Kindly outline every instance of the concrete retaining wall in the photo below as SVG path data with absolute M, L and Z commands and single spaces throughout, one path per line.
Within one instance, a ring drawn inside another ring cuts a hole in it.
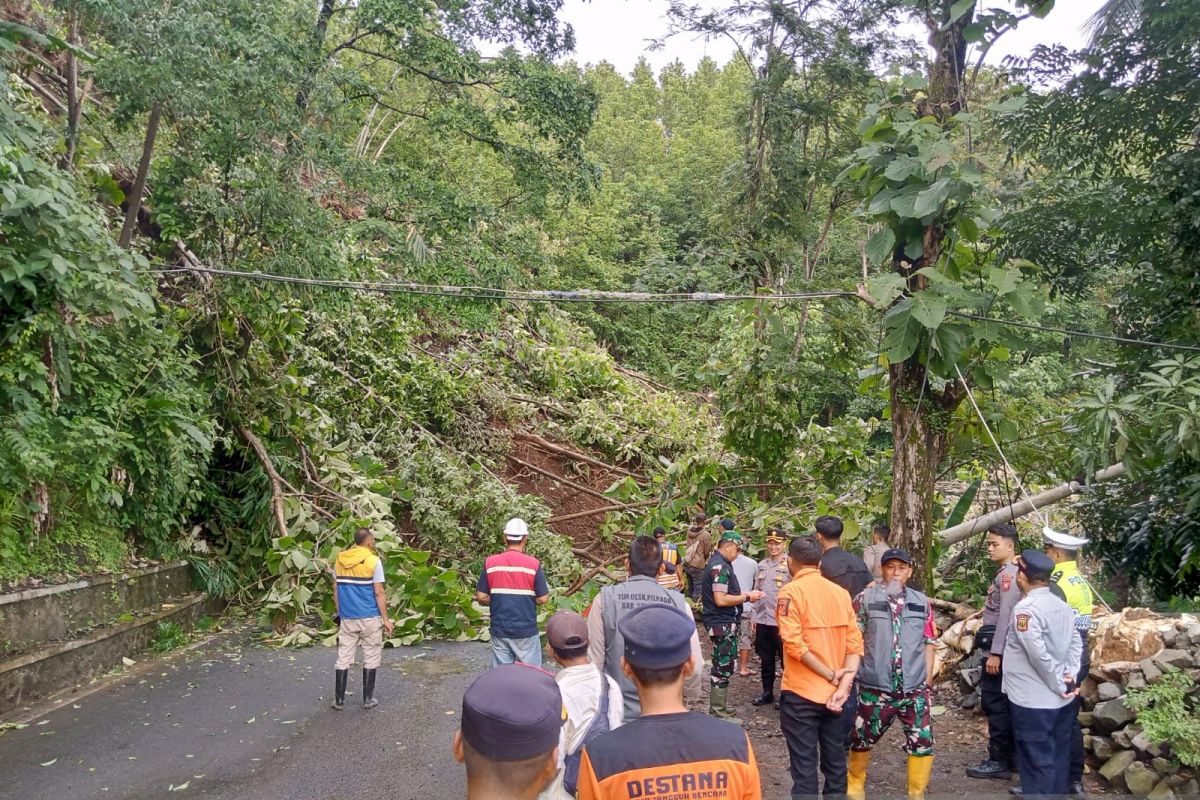
M 97 625 L 113 622 L 127 611 L 155 608 L 172 598 L 193 592 L 194 585 L 190 567 L 184 562 L 174 562 L 138 571 L 97 577 L 65 584 L 0 595 L 0 656 L 22 652 L 49 642 L 66 639 Z
M 0 719 L 35 701 L 61 691 L 81 687 L 92 678 L 122 664 L 122 658 L 134 656 L 147 648 L 156 635 L 159 623 L 174 622 L 187 628 L 207 613 L 219 610 L 220 605 L 197 592 L 177 599 L 170 607 L 130 622 L 103 628 L 87 636 L 62 644 L 48 646 L 0 662 Z

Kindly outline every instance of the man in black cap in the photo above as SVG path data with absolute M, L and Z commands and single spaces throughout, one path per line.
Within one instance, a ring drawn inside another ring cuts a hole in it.
M 1023 796 L 1030 797 L 1068 794 L 1071 741 L 1071 721 L 1075 707 L 1073 701 L 1079 690 L 1074 681 L 1080 666 L 1082 643 L 1075 629 L 1075 613 L 1069 605 L 1049 591 L 1049 583 L 1055 564 L 1045 553 L 1030 549 L 1022 553 L 1018 562 L 1018 584 L 1024 596 L 1014 607 L 1003 654 L 1003 688 L 1009 702 Z
M 737 651 L 740 622 L 744 604 L 757 602 L 764 593 L 753 589 L 743 592 L 733 567 L 733 562 L 741 551 L 743 541 L 741 535 L 732 530 L 726 530 L 706 567 L 702 588 L 703 620 L 712 644 L 712 653 L 710 699 L 710 714 L 741 723 L 729 712 L 727 699 L 729 681 L 732 674 Z
M 637 687 L 643 716 L 585 745 L 578 787 L 580 800 L 623 800 L 634 797 L 669 797 L 679 800 L 758 800 L 761 796 L 760 778 L 753 750 L 746 731 L 732 723 L 687 710 L 682 698 L 684 677 L 701 668 L 690 647 L 695 625 L 689 614 L 670 604 L 653 604 L 636 609 L 620 621 L 620 629 L 624 643 L 623 669 Z
M 547 787 L 557 772 L 560 731 L 566 716 L 558 686 L 552 676 L 539 668 L 521 664 L 507 664 L 496 667 L 478 677 L 464 693 L 461 726 L 453 741 L 453 757 L 467 768 L 467 800 L 532 800 Z

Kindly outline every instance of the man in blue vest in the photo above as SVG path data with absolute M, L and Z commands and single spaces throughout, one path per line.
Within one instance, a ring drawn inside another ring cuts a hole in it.
M 923 798 L 929 783 L 933 759 L 930 680 L 935 660 L 936 632 L 930 603 L 924 594 L 905 585 L 912 574 L 912 559 L 904 549 L 892 548 L 881 556 L 882 583 L 866 587 L 854 601 L 859 626 L 863 634 L 864 655 L 857 674 L 858 701 L 848 768 L 847 796 L 853 800 L 863 800 L 872 747 L 898 718 L 906 737 L 908 798 Z
M 368 710 L 379 704 L 374 695 L 376 675 L 381 660 L 384 631 L 390 635 L 394 624 L 388 619 L 382 561 L 375 552 L 375 542 L 372 531 L 360 527 L 354 534 L 354 546 L 339 553 L 335 559 L 334 572 L 336 589 L 334 594 L 335 620 L 339 627 L 337 661 L 335 667 L 335 697 L 331 707 L 339 711 L 344 708 L 349 668 L 360 645 L 363 650 L 363 707 Z

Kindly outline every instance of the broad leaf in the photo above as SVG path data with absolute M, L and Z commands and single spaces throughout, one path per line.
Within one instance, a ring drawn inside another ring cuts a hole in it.
M 871 264 L 878 265 L 891 255 L 895 245 L 895 233 L 889 228 L 885 227 L 870 237 L 865 246 L 865 252 Z M 872 295 L 880 299 L 878 295 L 872 290 Z M 900 277 L 892 274 L 892 277 Z M 891 302 L 889 298 L 886 302 Z
M 895 299 L 901 295 L 906 287 L 906 281 L 902 276 L 894 272 L 888 272 L 871 278 L 867 283 L 868 292 L 882 305 L 890 305 Z
M 947 308 L 945 298 L 929 290 L 917 293 L 913 296 L 912 315 L 917 321 L 927 328 L 934 329 L 941 325 L 945 317 Z

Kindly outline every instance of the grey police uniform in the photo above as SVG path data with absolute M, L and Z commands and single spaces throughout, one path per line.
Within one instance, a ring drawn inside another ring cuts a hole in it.
M 1079 670 L 1083 643 L 1075 630 L 1075 615 L 1071 607 L 1051 593 L 1048 587 L 1033 588 L 1013 607 L 1013 617 L 1005 639 L 1003 689 L 1009 701 L 1024 796 L 1066 795 L 1070 754 L 1070 719 L 1074 706 L 1071 699 L 1062 695 L 1073 687 L 1073 678 Z M 1071 676 L 1072 683 L 1069 688 L 1065 677 Z
M 1001 567 L 989 588 L 984 605 L 980 629 L 976 639 L 976 646 L 985 652 L 985 656 L 1003 656 L 1014 607 L 1021 598 L 1016 579 L 1018 570 L 1014 562 Z M 980 680 L 980 705 L 988 719 L 988 758 L 1007 770 L 1015 766 L 1015 748 L 1008 702 L 1003 689 L 1003 672 L 1005 665 L 1001 660 L 1001 674 L 991 675 L 983 668 Z

